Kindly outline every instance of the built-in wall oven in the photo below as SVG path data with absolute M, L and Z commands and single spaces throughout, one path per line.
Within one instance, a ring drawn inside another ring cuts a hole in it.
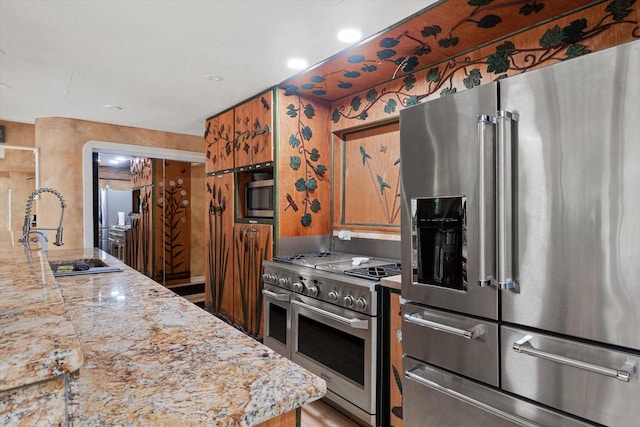
M 352 254 L 306 254 L 297 259 L 289 257 L 279 257 L 279 261 L 265 261 L 263 265 L 265 333 L 264 343 L 324 379 L 327 383 L 327 394 L 325 398 L 331 404 L 346 412 L 363 424 L 376 425 L 377 408 L 378 354 L 377 344 L 379 325 L 377 287 L 380 277 L 399 274 L 399 264 L 389 264 L 389 260 L 370 260 L 361 267 L 353 266 Z

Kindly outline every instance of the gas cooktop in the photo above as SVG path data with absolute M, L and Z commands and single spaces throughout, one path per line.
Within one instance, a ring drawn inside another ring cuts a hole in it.
M 314 253 L 286 255 L 275 256 L 272 261 L 282 262 L 314 269 L 378 281 L 382 278 L 400 274 L 401 265 L 398 261 L 382 258 L 378 258 L 346 253 L 336 252 L 318 252 Z

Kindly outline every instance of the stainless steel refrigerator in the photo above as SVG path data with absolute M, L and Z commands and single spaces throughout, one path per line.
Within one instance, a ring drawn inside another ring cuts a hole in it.
M 128 215 L 132 210 L 132 191 L 126 190 L 115 190 L 107 188 L 100 189 L 99 208 L 99 229 L 100 249 L 106 252 L 110 253 L 109 236 L 109 228 L 118 225 L 118 212 L 124 212 L 124 225 L 127 225 Z
M 594 423 L 615 426 L 640 425 L 636 411 L 640 398 L 639 364 L 640 352 L 640 40 L 403 109 L 400 114 L 402 182 L 402 268 L 404 384 L 404 422 L 408 426 L 509 425 L 576 425 Z

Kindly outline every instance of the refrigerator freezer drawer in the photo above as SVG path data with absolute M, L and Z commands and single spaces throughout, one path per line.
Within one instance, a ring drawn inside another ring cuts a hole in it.
M 443 368 L 455 371 L 461 374 L 497 387 L 499 379 L 498 343 L 498 323 L 448 313 L 409 303 L 405 303 L 402 308 L 403 324 L 403 352 L 418 359 Z
M 403 419 L 404 425 L 417 427 L 436 426 L 440 427 L 457 426 L 583 426 L 588 425 L 578 420 L 524 401 L 417 361 L 406 356 L 403 360 L 404 375 L 403 382 Z
M 640 402 L 640 383 L 637 372 L 640 355 L 618 351 L 505 326 L 501 326 L 502 372 L 502 388 L 506 390 L 589 420 L 611 426 L 622 426 L 637 425 L 638 417 L 636 411 L 629 407 L 629 402 Z

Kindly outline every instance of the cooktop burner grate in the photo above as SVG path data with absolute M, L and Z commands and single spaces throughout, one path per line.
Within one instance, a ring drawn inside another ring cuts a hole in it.
M 378 266 L 364 267 L 345 271 L 344 274 L 347 275 L 369 279 L 378 280 L 382 278 L 401 274 L 401 263 L 394 263 L 390 264 Z
M 319 258 L 323 258 L 334 255 L 334 252 L 324 251 L 325 252 L 313 253 L 300 254 L 282 255 L 278 255 L 273 257 L 274 261 L 284 262 L 288 262 L 290 263 L 297 260 L 310 259 Z

